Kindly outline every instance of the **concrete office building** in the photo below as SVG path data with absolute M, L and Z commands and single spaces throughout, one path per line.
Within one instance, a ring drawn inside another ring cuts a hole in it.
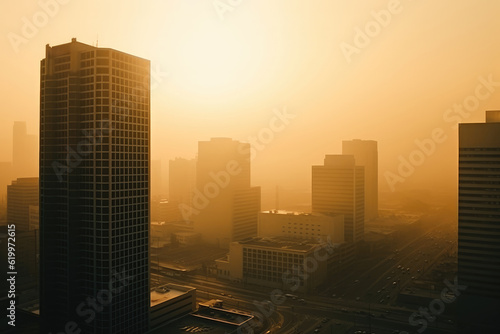
M 158 287 L 151 291 L 151 331 L 166 324 L 177 318 L 181 317 L 196 311 L 196 289 L 188 286 L 183 286 L 170 283 Z
M 352 242 L 357 242 L 363 240 L 364 234 L 364 167 L 355 165 L 354 155 L 326 155 L 323 166 L 312 166 L 312 210 L 314 213 L 331 214 L 340 214 L 344 215 L 344 229 L 345 241 Z
M 199 141 L 198 159 L 196 173 L 196 187 L 191 206 L 185 206 L 185 210 L 189 210 L 193 220 L 195 232 L 200 233 L 203 242 L 223 248 L 229 248 L 230 243 L 257 235 L 258 215 L 260 211 L 260 187 L 251 187 L 250 176 L 250 145 L 227 138 L 213 138 L 209 141 Z
M 16 228 L 16 231 L 28 231 L 38 228 L 35 226 L 30 226 L 30 206 L 38 206 L 39 202 L 39 177 L 33 177 L 31 178 L 19 178 L 11 183 L 13 184 L 7 186 L 7 220 L 8 224 L 15 224 Z
M 13 158 L 12 162 L 13 168 L 13 175 L 17 178 L 38 177 L 38 160 L 37 137 L 36 135 L 29 135 L 27 132 L 26 122 L 15 121 L 13 128 Z
M 285 237 L 259 237 L 231 243 L 229 254 L 224 258 L 216 260 L 217 271 L 219 277 L 235 281 L 278 288 L 286 291 L 309 292 L 324 282 L 327 276 L 327 266 L 331 251 L 329 244 L 316 241 Z M 307 273 L 307 279 L 303 278 L 305 273 Z
M 369 221 L 378 217 L 378 156 L 377 141 L 371 140 L 361 140 L 357 139 L 349 141 L 342 141 L 342 155 L 354 155 L 356 166 L 363 166 L 365 173 L 365 221 Z
M 300 213 L 281 210 L 274 210 L 272 211 L 266 211 L 259 213 L 259 224 L 258 233 L 259 237 L 282 236 L 304 239 L 328 239 L 333 243 L 344 243 L 344 215 L 326 215 L 315 213 Z

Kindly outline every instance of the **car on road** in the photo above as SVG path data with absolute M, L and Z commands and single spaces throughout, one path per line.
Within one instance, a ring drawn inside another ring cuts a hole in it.
M 360 297 L 356 297 L 356 301 L 359 301 L 361 298 Z
M 305 304 L 306 303 L 305 299 L 298 299 L 298 302 Z

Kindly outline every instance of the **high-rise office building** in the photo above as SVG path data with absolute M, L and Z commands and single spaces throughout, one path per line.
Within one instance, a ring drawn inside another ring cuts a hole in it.
M 16 178 L 21 177 L 38 177 L 38 160 L 37 139 L 36 135 L 27 135 L 27 129 L 26 122 L 15 121 L 13 128 L 13 172 Z
M 260 210 L 260 187 L 251 187 L 250 176 L 250 145 L 227 138 L 213 138 L 209 141 L 199 141 L 196 175 L 196 187 L 190 207 L 194 223 L 195 232 L 200 233 L 203 241 L 209 244 L 228 249 L 230 242 L 242 240 L 257 235 L 258 217 Z
M 500 316 L 500 242 L 500 111 L 486 111 L 486 123 L 459 124 L 459 175 L 458 234 L 458 284 L 467 288 L 459 291 L 461 296 L 457 296 L 459 305 L 460 332 L 465 333 L 500 333 L 500 326 L 498 320 Z
M 356 166 L 354 156 L 350 155 L 325 155 L 324 166 L 312 166 L 312 211 L 316 213 L 331 214 L 344 214 L 344 233 L 345 241 L 352 242 L 357 242 L 363 240 L 364 234 L 364 167 L 360 166 Z
M 150 61 L 115 50 L 90 46 L 72 39 L 71 43 L 46 48 L 46 58 L 41 61 L 40 140 L 40 310 L 43 333 L 69 331 L 87 333 L 144 333 L 148 331 L 150 302 L 149 273 L 150 157 Z
M 15 224 L 16 231 L 27 231 L 36 229 L 35 225 L 30 227 L 30 206 L 38 206 L 39 200 L 39 180 L 37 176 L 32 178 L 19 178 L 14 181 L 13 180 L 11 185 L 7 186 L 7 224 Z
M 369 140 L 362 140 L 356 139 L 354 140 L 342 142 L 342 154 L 347 155 L 353 155 L 357 166 L 363 166 L 365 171 L 365 221 L 374 220 L 378 215 L 378 156 L 377 141 Z

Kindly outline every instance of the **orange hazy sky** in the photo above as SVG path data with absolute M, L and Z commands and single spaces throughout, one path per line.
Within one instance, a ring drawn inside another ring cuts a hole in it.
M 380 190 L 388 190 L 387 172 L 397 173 L 401 158 L 408 158 L 418 147 L 415 141 L 430 138 L 433 130 L 442 131 L 441 140 L 407 178 L 393 187 L 419 187 L 452 186 L 456 175 L 456 129 L 452 126 L 460 119 L 466 122 L 483 122 L 485 109 L 500 109 L 500 19 L 500 2 L 492 0 L 393 1 L 301 0 L 218 0 L 108 1 L 47 0 L 33 1 L 2 1 L 1 7 L 0 102 L 0 161 L 9 161 L 12 155 L 12 126 L 14 121 L 28 121 L 28 132 L 37 133 L 39 119 L 39 66 L 47 45 L 67 44 L 74 36 L 81 42 L 119 50 L 152 60 L 152 159 L 162 159 L 164 166 L 174 157 L 195 157 L 198 141 L 224 136 L 243 141 L 266 133 L 265 142 L 259 141 L 252 167 L 253 185 L 263 185 L 263 193 L 270 193 L 275 185 L 307 189 L 310 185 L 311 165 L 321 164 L 325 154 L 341 153 L 341 141 L 356 138 L 378 140 L 379 146 Z M 269 138 L 269 129 L 277 110 L 285 110 L 295 116 Z M 461 114 L 449 108 L 462 107 Z

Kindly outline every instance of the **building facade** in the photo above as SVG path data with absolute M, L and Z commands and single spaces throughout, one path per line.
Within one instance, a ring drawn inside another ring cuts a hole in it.
M 229 248 L 230 242 L 237 241 L 256 236 L 257 232 L 258 213 L 260 212 L 260 187 L 251 187 L 250 178 L 250 145 L 227 138 L 213 138 L 209 141 L 200 141 L 199 146 L 196 173 L 196 187 L 191 205 L 187 206 L 194 223 L 195 232 L 200 233 L 203 242 L 223 248 Z
M 37 139 L 37 135 L 29 135 L 27 132 L 27 127 L 26 122 L 15 121 L 13 128 L 13 158 L 12 162 L 13 168 L 13 173 L 17 178 L 22 177 L 22 178 L 31 177 L 38 177 L 38 160 Z
M 308 240 L 299 240 L 287 237 L 259 237 L 231 243 L 228 256 L 216 262 L 219 277 L 246 283 L 278 288 L 284 291 L 301 292 L 309 292 L 324 282 L 327 276 L 328 259 L 331 251 L 329 244 Z
M 32 224 L 30 228 L 30 206 L 38 206 L 39 202 L 39 177 L 33 177 L 31 178 L 19 178 L 11 183 L 13 184 L 7 186 L 7 220 L 8 224 L 15 224 L 16 231 L 28 231 L 38 228 Z
M 150 61 L 111 49 L 93 47 L 72 39 L 71 43 L 46 48 L 46 57 L 41 62 L 40 131 L 40 310 L 43 332 L 61 332 L 70 327 L 75 333 L 79 328 L 84 333 L 146 333 L 149 327 L 150 292 L 149 284 L 150 156 Z M 94 311 L 90 303 L 97 303 L 98 312 Z
M 331 214 L 340 214 L 344 215 L 344 231 L 345 241 L 350 242 L 357 242 L 363 240 L 364 232 L 364 212 L 365 208 L 364 201 L 364 167 L 355 165 L 354 155 L 326 155 L 323 166 L 312 166 L 312 210 L 314 213 Z
M 357 139 L 349 141 L 342 141 L 342 155 L 353 155 L 357 166 L 363 166 L 365 175 L 365 221 L 373 220 L 378 217 L 378 154 L 377 141 L 369 140 L 361 140 Z
M 459 174 L 458 187 L 458 284 L 466 288 L 458 298 L 460 323 L 459 328 L 461 333 L 500 332 L 500 327 L 498 320 L 500 313 L 500 243 L 500 111 L 486 111 L 486 123 L 459 124 Z
M 151 292 L 151 331 L 166 324 L 177 318 L 184 316 L 193 312 L 196 310 L 196 289 L 188 286 L 183 286 L 175 284 L 168 284 L 157 287 Z
M 260 237 L 279 236 L 284 236 L 303 239 L 327 239 L 334 243 L 344 243 L 344 215 L 326 215 L 315 213 L 303 213 L 291 212 L 280 210 L 273 211 L 266 211 L 259 213 L 259 225 L 258 234 Z

